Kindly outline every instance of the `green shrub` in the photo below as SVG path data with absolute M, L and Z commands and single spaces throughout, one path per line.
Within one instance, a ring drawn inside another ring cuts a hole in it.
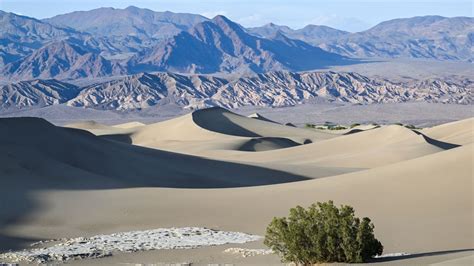
M 343 130 L 347 129 L 347 128 L 343 126 L 337 125 L 338 126 L 333 126 L 327 128 L 330 130 Z
M 264 243 L 280 256 L 283 262 L 291 262 L 304 265 L 329 262 L 335 262 L 358 263 L 364 262 L 376 255 L 381 255 L 383 251 L 383 246 L 374 236 L 374 226 L 369 218 L 365 217 L 362 219 L 355 217 L 353 207 L 342 205 L 339 209 L 334 205 L 332 201 L 314 204 L 307 209 L 298 206 L 291 209 L 288 217 L 278 218 L 274 218 L 267 228 Z
M 349 126 L 351 127 L 349 128 L 353 128 L 356 127 L 361 125 L 359 123 L 355 123 Z
M 317 126 L 315 125 L 310 123 L 306 123 L 305 126 L 307 128 L 314 128 Z

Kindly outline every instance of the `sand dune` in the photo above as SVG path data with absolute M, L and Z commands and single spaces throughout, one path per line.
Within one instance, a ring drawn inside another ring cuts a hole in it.
M 238 115 L 221 108 L 211 108 L 170 120 L 137 128 L 131 132 L 123 134 L 117 131 L 109 138 L 136 145 L 205 157 L 213 159 L 223 159 L 235 162 L 263 166 L 269 168 L 276 169 L 314 178 L 356 171 L 380 166 L 415 158 L 444 150 L 427 142 L 424 137 L 405 127 L 394 125 L 377 128 L 361 125 L 362 131 L 356 134 L 344 135 L 335 135 L 314 130 L 294 128 L 249 118 Z M 315 143 L 303 145 L 297 145 L 304 140 Z M 250 137 L 254 135 L 262 135 L 265 137 Z M 258 151 L 258 153 L 248 153 L 248 151 Z
M 464 119 L 466 120 L 457 121 L 437 126 L 431 128 L 423 129 L 421 132 L 432 138 L 442 141 L 454 144 L 462 145 L 469 144 L 474 142 L 474 118 Z
M 113 127 L 101 124 L 95 121 L 89 120 L 91 121 L 85 121 L 73 123 L 65 125 L 65 127 L 81 129 L 88 130 L 98 130 L 96 129 L 105 130 L 113 130 Z
M 315 141 L 331 138 L 331 134 L 322 133 L 313 130 L 309 130 L 285 126 L 279 124 L 258 119 L 254 119 L 239 115 L 236 114 L 222 108 L 216 107 L 197 111 L 192 113 L 192 116 L 194 123 L 203 128 L 208 130 L 228 135 L 248 137 L 260 137 L 264 136 L 269 137 L 282 137 L 289 138 L 301 143 L 308 139 Z
M 130 122 L 120 124 L 114 125 L 113 126 L 113 127 L 129 129 L 130 128 L 135 128 L 145 126 L 145 124 L 140 122 L 134 121 Z
M 269 122 L 276 123 L 278 123 L 265 117 L 258 113 L 254 113 L 247 116 L 247 117 L 259 120 Z
M 82 235 L 161 227 L 194 225 L 259 234 L 263 234 L 266 226 L 273 216 L 286 215 L 289 208 L 299 204 L 305 206 L 313 202 L 332 199 L 339 203 L 350 204 L 356 208 L 358 214 L 370 216 L 376 225 L 377 237 L 384 243 L 386 252 L 421 252 L 456 249 L 474 248 L 472 241 L 473 208 L 472 204 L 472 145 L 470 145 L 375 169 L 333 177 L 287 184 L 239 189 L 224 189 L 202 190 L 151 188 L 75 191 L 58 190 L 54 191 L 36 191 L 29 196 L 41 208 L 41 212 L 36 212 L 12 226 L 7 232 L 14 235 L 47 238 Z M 47 223 L 54 219 L 54 224 Z
M 434 141 L 429 141 L 422 135 L 401 126 L 386 126 L 349 135 L 337 136 L 310 130 L 294 128 L 233 114 L 222 109 L 213 108 L 151 125 L 126 124 L 116 127 L 85 123 L 72 126 L 112 133 L 105 136 L 96 136 L 84 130 L 58 127 L 38 118 L 0 118 L 0 191 L 3 199 L 0 203 L 0 249 L 20 248 L 35 240 L 82 236 L 158 228 L 195 226 L 262 235 L 272 217 L 286 215 L 290 207 L 328 200 L 354 206 L 358 214 L 371 217 L 375 223 L 377 237 L 383 242 L 386 252 L 426 252 L 474 248 L 473 215 L 474 144 L 469 144 L 472 119 L 423 130 Z M 230 255 L 222 255 L 223 248 L 203 249 L 199 256 L 210 263 L 216 256 L 231 259 Z M 436 145 L 439 140 L 464 145 L 446 150 Z M 258 263 L 270 263 L 278 261 L 272 254 L 262 259 Z M 133 262 L 141 261 L 138 253 L 127 257 Z M 98 263 L 120 263 L 110 259 L 100 259 Z M 300 145 L 304 139 L 312 139 L 313 143 Z M 242 247 L 262 247 L 260 242 Z M 166 258 L 173 251 L 162 251 Z
M 260 137 L 262 138 L 253 138 L 244 143 L 242 143 L 244 144 L 237 149 L 240 151 L 263 151 L 280 149 L 298 146 L 302 145 L 291 140 L 284 138 Z
M 120 126 L 110 126 L 106 125 L 93 121 L 81 121 L 83 122 L 78 122 L 64 125 L 64 127 L 85 130 L 99 136 L 102 135 L 119 135 L 117 134 L 124 135 L 130 134 L 134 132 L 136 127 L 127 126 L 128 123 L 122 124 L 126 126 L 124 126 L 118 125 Z
M 303 166 L 308 165 L 315 165 L 335 167 L 356 168 L 371 168 L 411 159 L 438 152 L 444 150 L 440 148 L 430 144 L 420 135 L 405 127 L 393 125 L 394 126 L 387 126 L 354 134 L 346 135 L 314 143 L 303 145 L 281 150 L 266 151 L 253 154 L 249 154 L 222 152 L 203 153 L 213 157 L 218 157 L 236 161 L 266 163 Z
M 96 178 L 101 177 L 116 181 L 116 186 L 121 187 L 131 184 L 141 184 L 141 186 L 188 187 L 223 187 L 247 185 L 257 185 L 302 180 L 306 178 L 267 169 L 219 161 L 135 146 L 101 139 L 86 131 L 57 127 L 41 119 L 33 118 L 8 118 L 0 120 L 0 134 L 3 151 L 2 155 L 18 161 L 16 165 L 1 165 L 14 174 L 16 170 L 20 171 L 25 169 L 38 170 L 35 174 L 39 174 L 46 178 L 50 175 L 55 176 L 61 176 L 61 171 L 57 171 L 54 167 L 46 167 L 53 163 L 59 164 L 72 170 L 76 169 L 83 172 L 85 178 L 89 176 Z M 31 136 L 29 132 L 42 132 L 42 134 Z M 36 160 L 28 161 L 36 156 Z M 244 171 L 248 167 L 249 173 Z
M 115 136 L 108 136 L 131 144 L 202 156 L 204 151 L 256 151 L 285 148 L 309 142 L 315 142 L 334 137 L 333 135 L 310 130 L 291 127 L 238 115 L 221 108 L 212 108 L 210 109 L 200 110 L 190 114 L 166 121 L 135 128 L 131 132 L 109 131 L 107 135 Z M 245 148 L 249 145 L 257 145 L 263 148 Z M 100 136 L 97 131 L 90 131 Z

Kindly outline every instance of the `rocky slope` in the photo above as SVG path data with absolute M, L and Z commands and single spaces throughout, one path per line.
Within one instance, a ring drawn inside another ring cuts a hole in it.
M 213 104 L 208 100 L 217 93 L 218 89 L 229 82 L 224 79 L 208 76 L 194 75 L 188 76 L 169 73 L 164 73 L 150 74 L 144 73 L 125 77 L 126 78 L 111 81 L 86 87 L 74 98 L 69 101 L 68 105 L 80 107 L 88 107 L 104 109 L 126 110 L 127 109 L 140 109 L 145 108 L 159 104 L 165 104 L 171 102 L 176 103 L 181 106 L 192 107 L 203 105 L 203 103 Z
M 36 19 L 5 12 L 0 10 L 0 67 L 5 64 L 19 60 L 30 54 L 52 40 L 59 40 L 74 36 L 79 36 L 81 34 L 71 29 L 56 27 Z
M 108 26 L 112 27 L 114 18 L 106 19 L 111 25 L 105 23 L 103 29 L 95 34 L 86 33 L 78 37 L 67 37 L 57 40 L 52 39 L 21 59 L 8 63 L 0 70 L 1 76 L 10 81 L 41 78 L 74 79 L 85 77 L 102 77 L 156 71 L 166 71 L 190 73 L 256 73 L 279 70 L 299 71 L 308 70 L 351 61 L 339 55 L 323 51 L 302 41 L 290 39 L 283 35 L 277 36 L 271 40 L 252 35 L 239 25 L 222 16 L 218 16 L 211 20 L 205 20 L 191 27 L 192 22 L 200 21 L 196 18 L 188 22 L 185 15 L 173 14 L 160 14 L 174 21 L 185 20 L 188 25 L 180 28 L 180 32 L 174 36 L 166 38 L 167 33 L 152 22 L 156 14 L 151 11 L 134 8 L 123 10 L 108 9 L 88 12 L 101 14 L 105 12 L 107 18 L 114 14 L 138 12 L 130 21 L 125 20 L 116 25 L 128 24 L 108 37 Z M 125 36 L 127 25 L 135 28 L 144 23 L 152 28 L 145 27 L 140 34 L 132 32 Z M 66 15 L 72 19 L 71 24 L 82 15 Z M 65 18 L 57 18 L 53 20 L 59 25 Z M 143 20 L 136 21 L 139 17 Z M 161 37 L 155 35 L 161 33 Z M 83 16 L 88 17 L 87 13 Z
M 31 107 L 41 107 L 51 105 L 64 103 L 70 99 L 76 97 L 80 90 L 80 88 L 71 84 L 66 83 L 55 80 L 34 80 L 32 81 L 24 81 L 3 86 L 0 87 L 0 109 L 7 109 L 11 108 L 16 109 Z
M 330 53 L 301 41 L 290 39 L 283 35 L 276 36 L 272 40 L 256 37 L 247 33 L 244 28 L 223 16 L 217 16 L 210 21 L 206 21 L 198 24 L 186 32 L 183 32 L 148 51 L 142 56 L 137 58 L 137 66 L 148 71 L 161 71 L 165 70 L 177 72 L 198 73 L 232 72 L 243 73 L 262 72 L 280 70 L 288 70 L 295 71 L 308 70 L 349 61 L 339 55 Z
M 26 80 L 40 78 L 46 79 L 53 77 L 60 79 L 71 79 L 99 77 L 117 75 L 126 73 L 125 68 L 102 57 L 93 49 L 74 39 L 69 39 L 52 42 L 34 52 L 23 60 L 8 64 L 4 70 L 10 73 L 10 78 L 16 80 Z
M 103 8 L 66 14 L 43 20 L 36 19 L 0 11 L 0 80 L 9 82 L 32 79 L 75 79 L 85 77 L 108 77 L 125 74 L 134 74 L 143 72 L 166 71 L 188 73 L 231 73 L 235 74 L 262 73 L 273 71 L 308 71 L 328 66 L 346 65 L 358 62 L 344 57 L 378 57 L 427 58 L 439 60 L 473 61 L 474 18 L 468 17 L 447 18 L 436 16 L 418 17 L 386 21 L 364 32 L 350 33 L 323 26 L 310 25 L 298 30 L 272 24 L 261 27 L 246 29 L 222 16 L 208 19 L 199 15 L 152 11 L 133 7 L 123 9 Z
M 249 29 L 250 33 L 269 38 L 279 32 L 291 38 L 302 40 L 329 51 L 352 57 L 386 57 L 395 58 L 399 57 L 414 58 L 427 58 L 441 60 L 455 60 L 474 61 L 474 55 L 473 43 L 474 39 L 474 17 L 459 17 L 449 18 L 438 16 L 424 16 L 392 20 L 383 22 L 368 30 L 357 33 L 349 33 L 321 26 L 306 27 L 300 30 L 296 30 L 272 24 Z
M 278 25 L 271 23 L 259 27 L 247 28 L 248 32 L 257 36 L 265 38 L 273 38 L 279 34 L 282 34 L 290 38 L 304 41 L 311 44 L 316 45 L 340 38 L 351 34 L 348 32 L 321 25 L 308 25 L 300 29 L 294 30 L 286 26 Z
M 203 75 L 183 75 L 170 73 L 138 74 L 79 88 L 69 84 L 53 80 L 22 82 L 0 87 L 0 92 L 3 98 L 2 108 L 39 106 L 64 103 L 71 106 L 115 110 L 130 110 L 146 108 L 157 105 L 175 104 L 184 108 L 199 108 L 217 105 L 230 108 L 245 106 L 258 106 L 273 107 L 290 106 L 314 100 L 344 102 L 357 104 L 419 101 L 466 104 L 471 104 L 473 100 L 474 81 L 468 79 L 448 81 L 434 79 L 397 83 L 379 79 L 372 79 L 356 73 L 337 72 L 320 72 L 298 73 L 280 71 L 239 78 L 233 80 Z
M 118 9 L 109 7 L 95 9 L 88 11 L 78 11 L 56 16 L 43 20 L 43 21 L 59 27 L 66 27 L 93 34 L 95 36 L 118 36 L 122 37 L 129 36 L 133 36 L 142 40 L 153 39 L 162 39 L 173 36 L 184 30 L 187 30 L 198 23 L 209 20 L 201 15 L 192 14 L 167 12 L 156 12 L 148 9 L 138 8 L 134 6 L 130 6 L 124 9 Z

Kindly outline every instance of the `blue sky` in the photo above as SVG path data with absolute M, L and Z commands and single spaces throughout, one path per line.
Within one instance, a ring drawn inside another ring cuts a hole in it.
M 208 0 L 138 0 L 134 1 L 118 0 L 0 0 L 0 9 L 6 11 L 39 18 L 44 18 L 64 13 L 80 10 L 88 10 L 100 7 L 111 7 L 122 8 L 132 5 L 151 9 L 157 11 L 166 11 L 196 13 L 211 17 L 218 14 L 222 14 L 245 26 L 258 26 L 271 22 L 287 25 L 293 28 L 300 28 L 308 24 L 326 25 L 345 30 L 352 31 L 364 30 L 382 21 L 396 18 L 426 15 L 459 16 L 473 16 L 473 5 L 471 0 L 420 0 L 416 1 L 400 0 L 365 0 L 361 1 L 337 0 Z

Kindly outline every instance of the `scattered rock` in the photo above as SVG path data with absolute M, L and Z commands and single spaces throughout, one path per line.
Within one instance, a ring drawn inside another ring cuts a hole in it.
M 243 257 L 249 257 L 259 255 L 267 255 L 275 253 L 272 250 L 268 249 L 256 249 L 236 248 L 229 248 L 225 250 L 224 249 L 224 253 L 228 253 L 235 254 L 239 255 Z

